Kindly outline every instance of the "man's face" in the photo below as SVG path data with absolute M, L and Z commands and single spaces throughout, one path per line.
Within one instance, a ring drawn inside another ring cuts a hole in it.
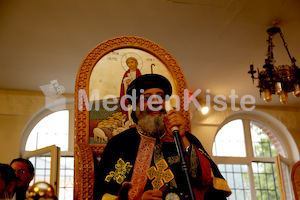
M 136 71 L 137 67 L 137 61 L 135 59 L 131 58 L 127 59 L 126 63 L 130 70 L 131 71 Z
M 158 138 L 163 134 L 165 133 L 164 116 L 165 112 L 164 103 L 164 97 L 165 95 L 162 89 L 156 88 L 152 88 L 144 91 L 139 100 L 139 102 L 137 106 L 137 110 L 135 112 L 137 119 L 137 123 L 142 129 L 148 133 L 153 137 Z
M 28 186 L 30 182 L 33 178 L 34 177 L 34 173 L 32 174 L 29 172 L 27 163 L 20 161 L 16 161 L 11 164 L 11 167 L 15 170 L 17 179 L 17 187 L 21 187 Z
M 152 88 L 145 90 L 141 95 L 138 104 L 138 105 L 140 109 L 140 114 L 143 115 L 143 113 L 148 112 L 146 113 L 152 116 L 156 114 L 164 114 L 165 110 L 164 111 L 165 101 L 165 94 L 163 90 L 159 88 Z

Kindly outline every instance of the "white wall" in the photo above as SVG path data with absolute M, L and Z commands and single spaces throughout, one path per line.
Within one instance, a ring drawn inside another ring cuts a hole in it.
M 20 143 L 21 136 L 24 129 L 26 125 L 33 116 L 41 109 L 45 106 L 45 98 L 42 92 L 21 91 L 7 90 L 0 90 L 0 163 L 9 163 L 13 159 L 19 157 Z M 74 95 L 66 95 L 69 97 Z

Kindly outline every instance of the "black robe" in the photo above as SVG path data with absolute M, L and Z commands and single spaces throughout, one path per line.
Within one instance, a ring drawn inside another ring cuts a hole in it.
M 138 133 L 137 128 L 131 128 L 113 137 L 108 143 L 102 155 L 99 166 L 95 168 L 94 200 L 101 199 L 103 195 L 107 193 L 113 195 L 125 194 L 127 197 L 128 188 L 120 193 L 120 190 L 125 182 L 131 182 L 134 167 L 141 139 L 144 135 Z M 194 190 L 196 199 L 217 200 L 225 199 L 231 192 L 226 182 L 220 173 L 214 162 L 210 158 L 198 139 L 188 132 L 186 135 L 191 144 L 191 149 L 189 155 L 187 155 L 187 160 L 189 168 L 190 180 Z M 190 199 L 186 180 L 181 166 L 180 161 L 175 144 L 172 140 L 166 140 L 162 139 L 155 143 L 151 164 L 153 167 L 162 158 L 167 161 L 169 168 L 174 175 L 174 180 L 170 181 L 165 187 L 164 195 L 172 192 L 177 194 L 182 199 Z M 117 175 L 116 170 L 116 164 L 119 160 L 123 164 L 127 164 L 127 168 Z M 148 179 L 143 191 L 154 189 L 149 178 Z M 214 186 L 214 179 L 218 179 L 217 190 Z

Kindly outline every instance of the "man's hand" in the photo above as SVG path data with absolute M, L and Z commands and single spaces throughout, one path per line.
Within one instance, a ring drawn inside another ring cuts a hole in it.
M 184 119 L 179 113 L 179 112 L 174 109 L 168 112 L 167 113 L 165 119 L 165 125 L 168 133 L 173 137 L 174 137 L 172 132 L 171 129 L 171 128 L 175 126 L 178 127 L 180 136 L 181 138 L 181 142 L 184 149 L 188 146 L 190 145 L 190 144 L 185 135 L 186 131 L 186 124 Z
M 148 190 L 144 192 L 141 198 L 141 200 L 162 200 L 162 198 L 159 198 L 163 196 L 163 192 L 159 190 Z
M 169 134 L 173 137 L 173 132 L 172 134 L 171 128 L 176 126 L 177 128 L 178 126 L 180 136 L 183 137 L 185 136 L 186 129 L 185 131 L 186 124 L 184 119 L 179 113 L 179 112 L 174 109 L 174 110 L 169 111 L 166 115 L 165 120 L 165 125 Z

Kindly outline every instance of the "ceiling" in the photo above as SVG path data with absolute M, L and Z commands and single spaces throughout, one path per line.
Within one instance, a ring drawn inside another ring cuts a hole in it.
M 262 69 L 267 48 L 267 35 L 266 30 L 275 24 L 281 28 L 291 53 L 296 59 L 300 59 L 300 1 L 294 0 L 132 0 L 0 0 L 0 89 L 40 91 L 39 86 L 50 84 L 50 81 L 55 80 L 66 89 L 66 93 L 74 93 L 74 87 L 77 74 L 80 64 L 89 51 L 103 41 L 118 36 L 139 36 L 150 40 L 159 44 L 172 54 L 183 70 L 190 90 L 201 89 L 203 98 L 208 94 L 205 90 L 210 89 L 209 95 L 225 95 L 228 102 L 232 100 L 228 97 L 233 89 L 238 97 L 235 102 L 239 103 L 240 98 L 245 95 L 251 95 L 255 97 L 257 105 L 271 106 L 300 107 L 300 97 L 296 98 L 289 94 L 289 104 L 282 105 L 276 95 L 271 103 L 267 103 L 262 100 L 256 87 L 257 79 L 254 85 L 248 73 L 251 59 L 254 63 L 254 67 Z M 277 64 L 290 64 L 290 61 L 278 34 L 274 40 L 275 47 L 274 54 Z

